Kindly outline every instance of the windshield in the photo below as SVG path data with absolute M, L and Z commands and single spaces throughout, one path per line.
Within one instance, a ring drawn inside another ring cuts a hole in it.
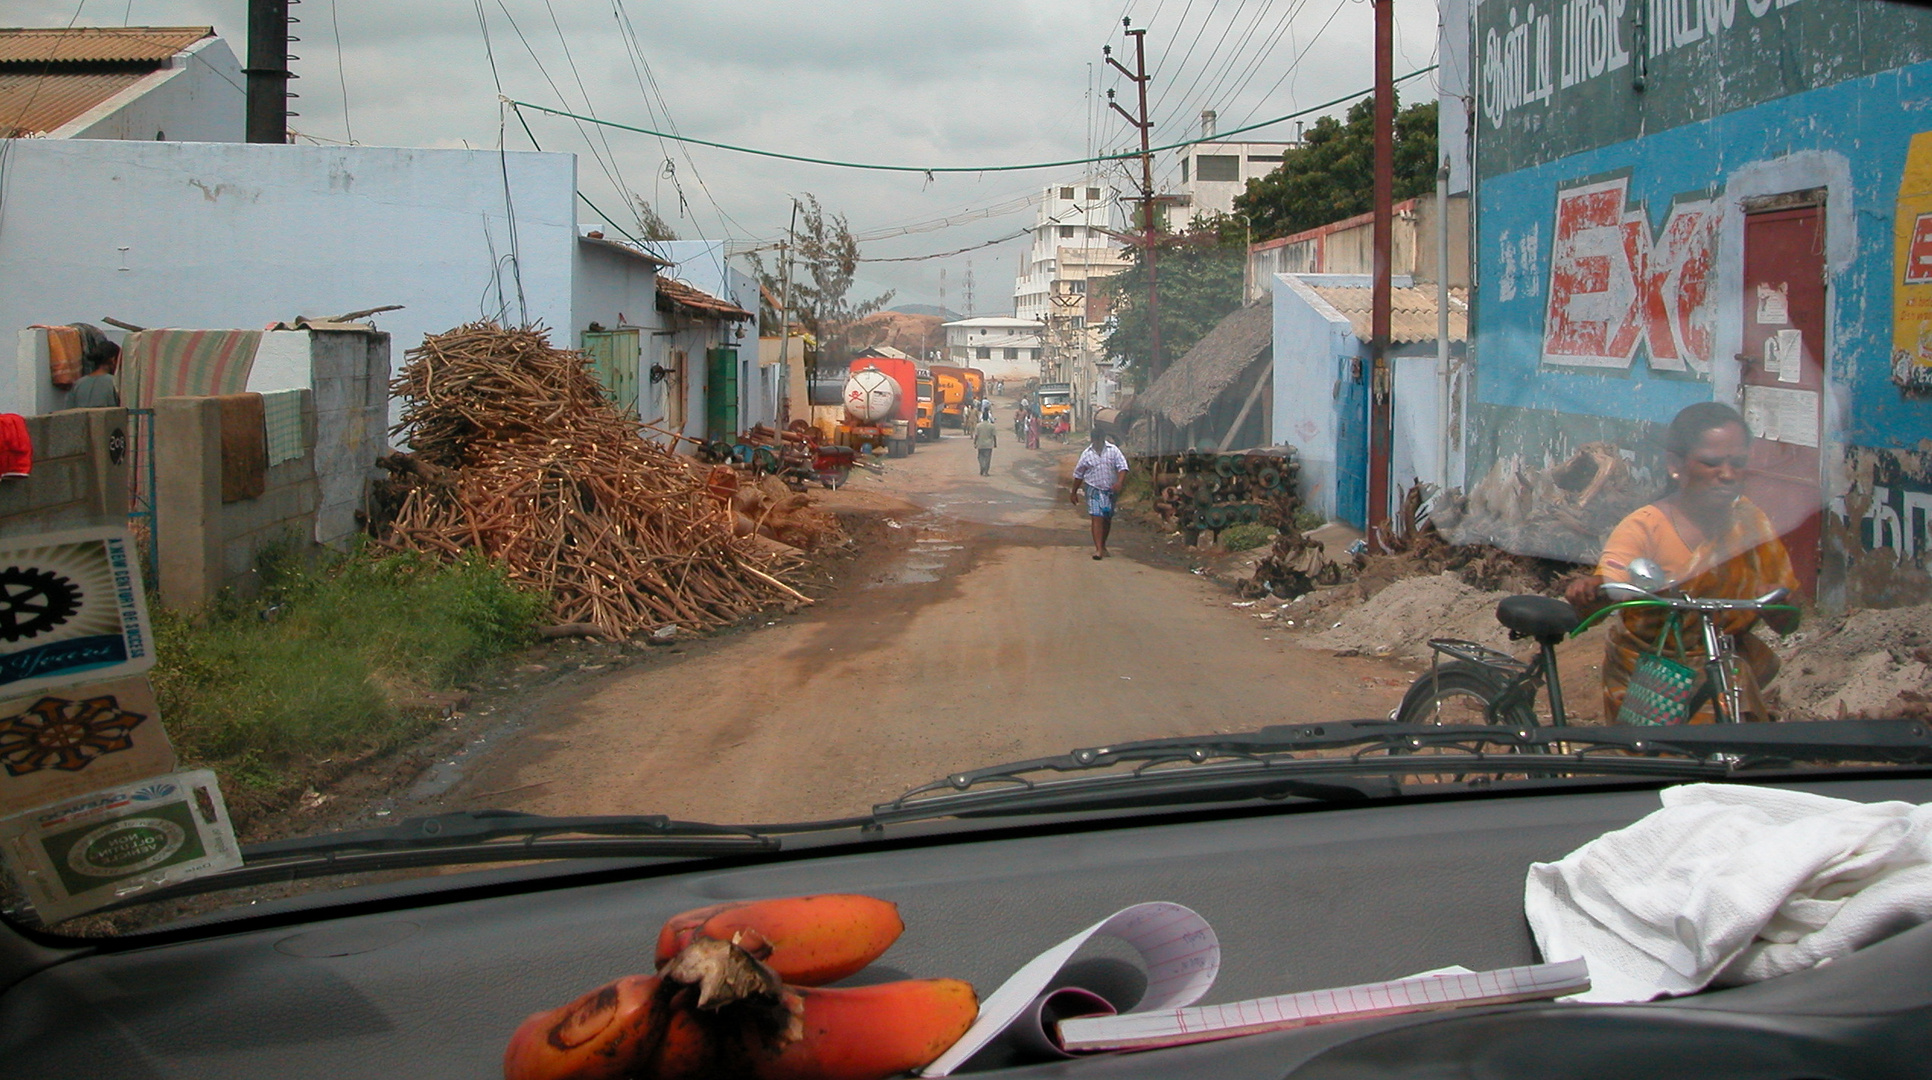
M 717 5 L 332 5 L 297 60 L 256 44 L 237 4 L 149 0 L 122 27 L 88 7 L 29 0 L 0 57 L 0 300 L 21 357 L 0 422 L 0 913 L 16 925 L 97 937 L 406 879 L 440 886 L 491 864 L 744 857 L 939 821 L 968 832 L 1025 812 L 1116 817 L 1179 804 L 1355 803 L 1416 795 L 1920 764 L 1932 675 L 1932 11 L 1871 0 L 1528 0 L 1398 5 L 1382 103 L 1368 5 L 1056 4 L 1050 25 L 999 5 Z M 879 62 L 910 49 L 952 57 L 941 67 Z

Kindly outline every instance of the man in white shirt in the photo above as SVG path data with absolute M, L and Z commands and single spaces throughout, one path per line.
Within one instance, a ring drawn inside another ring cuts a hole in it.
M 1090 445 L 1084 449 L 1074 470 L 1070 502 L 1078 503 L 1082 486 L 1086 489 L 1087 505 L 1095 551 L 1091 558 L 1098 560 L 1106 558 L 1109 554 L 1106 548 L 1117 496 L 1129 466 L 1124 455 L 1118 447 L 1107 440 L 1102 429 L 1097 424 L 1091 434 Z

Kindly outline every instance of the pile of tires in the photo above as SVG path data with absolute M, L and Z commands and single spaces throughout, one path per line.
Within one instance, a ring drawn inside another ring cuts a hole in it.
M 1196 451 L 1158 457 L 1148 463 L 1158 490 L 1165 494 L 1160 503 L 1175 527 L 1192 535 L 1255 522 L 1279 526 L 1293 515 L 1299 478 L 1299 464 L 1292 447 L 1277 447 L 1226 454 Z

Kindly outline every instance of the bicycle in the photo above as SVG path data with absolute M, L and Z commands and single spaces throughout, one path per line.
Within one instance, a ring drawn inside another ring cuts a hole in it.
M 1497 617 L 1513 639 L 1535 638 L 1540 655 L 1531 663 L 1472 641 L 1432 638 L 1432 669 L 1413 682 L 1391 718 L 1404 723 L 1499 725 L 1522 728 L 1542 726 L 1534 704 L 1538 689 L 1546 686 L 1552 726 L 1568 726 L 1555 648 L 1562 639 L 1579 636 L 1612 613 L 1637 608 L 1664 608 L 1700 625 L 1705 649 L 1704 679 L 1688 702 L 1686 716 L 1695 715 L 1706 703 L 1712 706 L 1716 722 L 1740 722 L 1744 714 L 1734 636 L 1721 630 L 1711 616 L 1728 611 L 1797 611 L 1783 602 L 1788 591 L 1781 588 L 1754 599 L 1701 598 L 1661 594 L 1668 585 L 1652 585 L 1656 592 L 1631 583 L 1606 582 L 1601 590 L 1611 598 L 1624 597 L 1584 619 L 1566 600 L 1531 595 L 1507 597 L 1498 604 Z

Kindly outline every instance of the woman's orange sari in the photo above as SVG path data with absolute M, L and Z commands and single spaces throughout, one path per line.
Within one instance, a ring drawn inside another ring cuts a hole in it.
M 1799 586 L 1786 549 L 1765 514 L 1746 498 L 1735 503 L 1728 531 L 1693 548 L 1686 544 L 1666 511 L 1656 503 L 1639 508 L 1622 520 L 1607 540 L 1596 572 L 1607 581 L 1629 581 L 1629 563 L 1640 557 L 1652 558 L 1686 595 L 1709 598 L 1751 598 L 1782 587 L 1796 593 Z M 1658 637 L 1666 624 L 1666 612 L 1628 608 L 1610 623 L 1603 669 L 1605 722 L 1616 722 L 1638 655 L 1658 651 Z M 1720 616 L 1720 628 L 1736 637 L 1748 702 L 1747 713 L 1769 718 L 1756 689 L 1776 675 L 1778 664 L 1770 649 L 1748 631 L 1759 617 L 1746 611 Z M 1665 654 L 1701 673 L 1707 661 L 1699 616 L 1686 615 L 1681 622 L 1681 649 L 1675 636 L 1665 643 Z M 1710 723 L 1714 715 L 1707 705 L 1691 722 Z

